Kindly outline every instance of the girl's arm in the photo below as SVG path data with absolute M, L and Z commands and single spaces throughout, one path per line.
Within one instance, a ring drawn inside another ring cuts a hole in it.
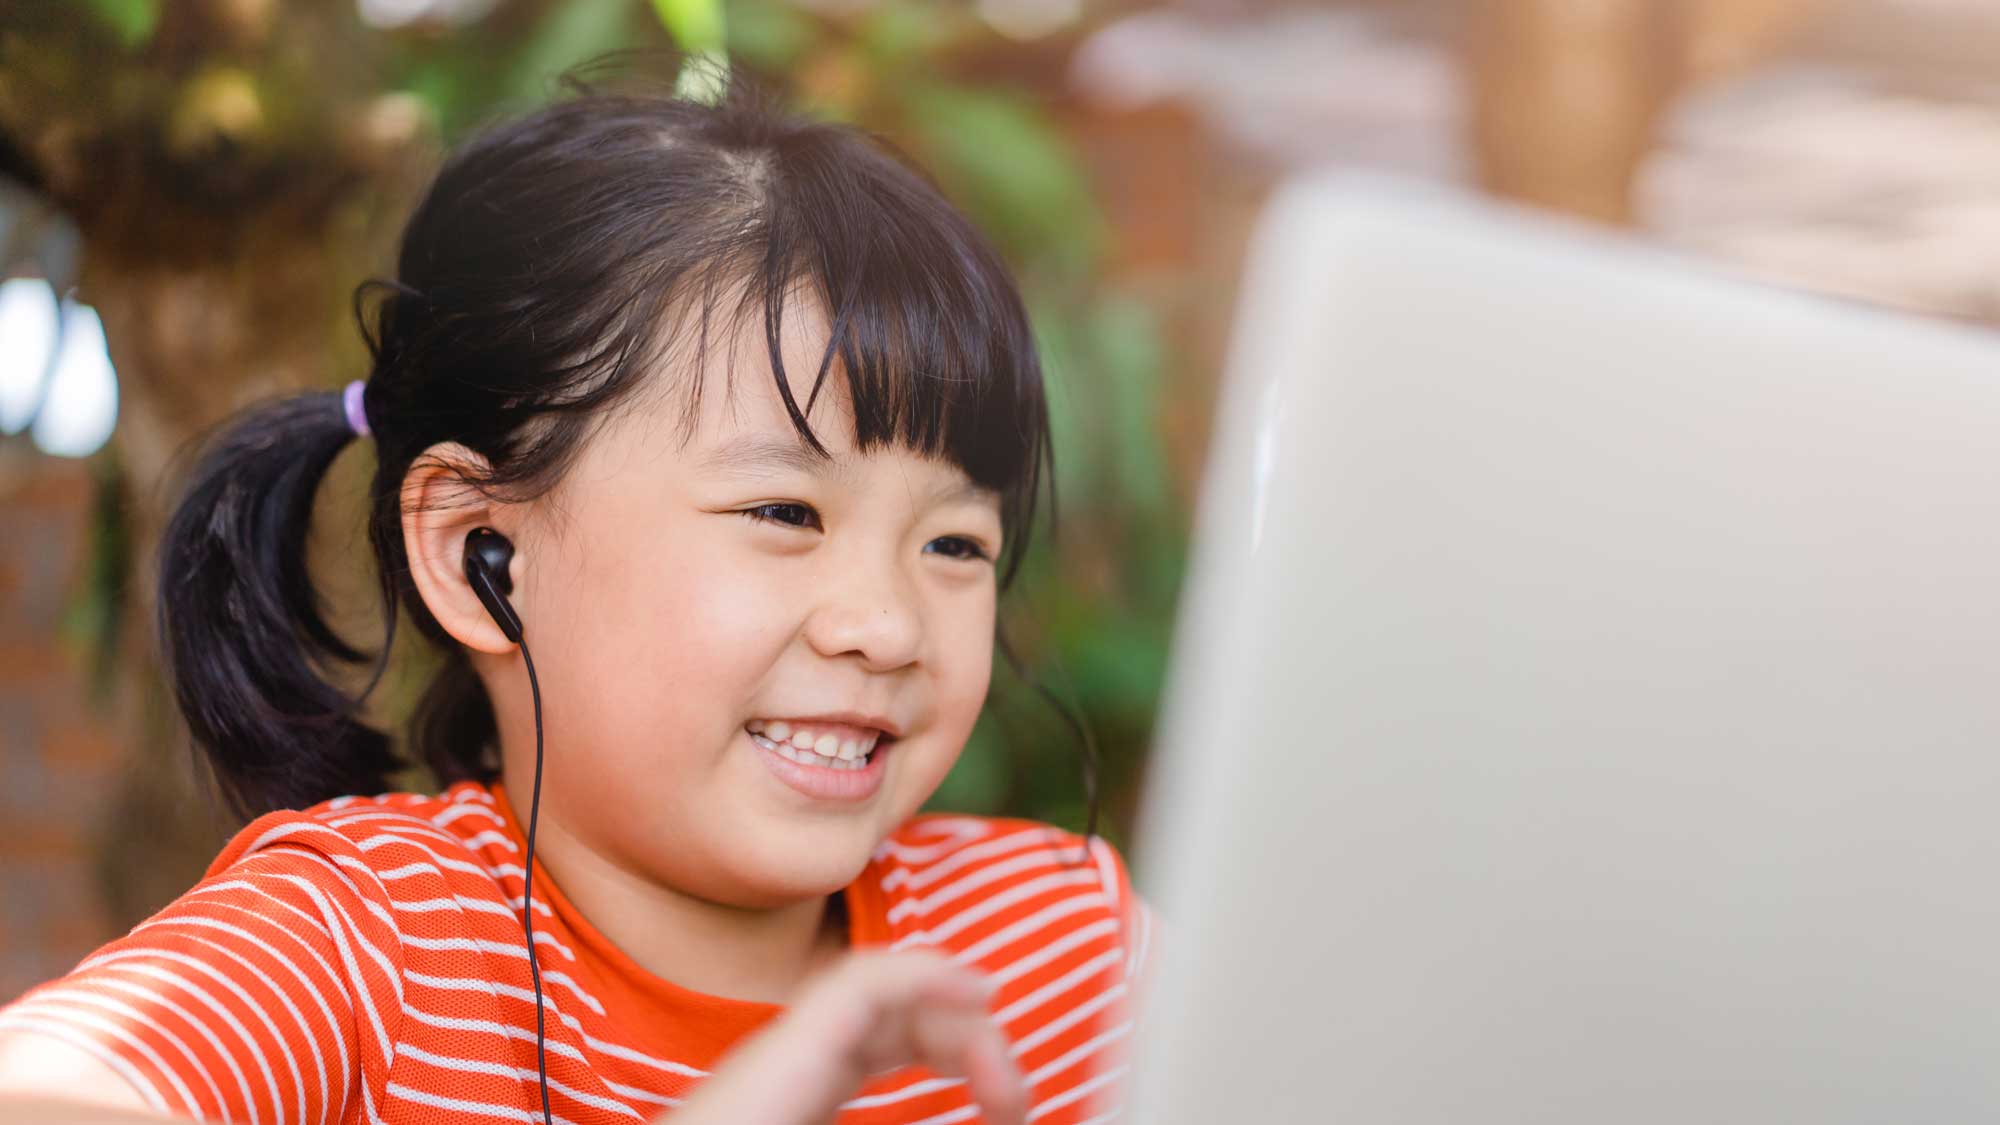
M 14 1031 L 0 1031 L 0 1123 L 46 1123 L 50 1125 L 148 1125 L 192 1119 L 167 1117 L 149 1108 L 141 1093 L 111 1067 L 85 1051 L 51 1036 Z
M 400 944 L 379 879 L 359 878 L 295 836 L 279 835 L 208 876 L 152 916 L 81 961 L 67 973 L 0 1006 L 0 1030 L 9 1054 L 71 1048 L 100 1066 L 80 1074 L 14 1057 L 0 1099 L 24 1093 L 152 1111 L 156 1120 L 297 1120 L 317 1125 L 341 1120 L 358 1078 L 378 1093 L 387 1069 L 379 1063 L 395 1040 Z M 27 1113 L 0 1109 L 0 1125 L 43 1120 Z M 290 823 L 282 819 L 246 828 L 270 836 Z M 128 1091 L 142 1094 L 142 1101 L 121 1100 Z

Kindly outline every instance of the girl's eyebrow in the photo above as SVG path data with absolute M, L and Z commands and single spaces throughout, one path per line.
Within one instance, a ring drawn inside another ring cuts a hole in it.
M 790 470 L 844 484 L 854 482 L 848 461 L 812 449 L 796 439 L 757 434 L 735 439 L 708 452 L 696 464 L 702 474 L 751 479 L 770 475 L 773 470 Z M 969 500 L 999 499 L 999 491 L 969 479 L 944 482 L 932 492 L 929 501 L 933 505 Z
M 795 438 L 784 438 L 763 434 L 756 434 L 735 439 L 707 453 L 698 463 L 698 470 L 705 474 L 741 477 L 766 476 L 772 469 L 787 469 L 839 481 L 847 481 L 849 474 L 845 465 L 830 454 L 811 449 Z

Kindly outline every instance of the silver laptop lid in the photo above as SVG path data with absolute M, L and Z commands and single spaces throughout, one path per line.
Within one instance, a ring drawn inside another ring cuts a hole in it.
M 1429 188 L 1326 176 L 1293 183 L 1275 198 L 1256 236 L 1235 324 L 1136 856 L 1169 946 L 1137 1043 L 1136 1122 L 1660 1123 L 1966 1121 L 2000 1118 L 2000 431 L 2000 343 L 1995 337 L 1723 280 L 1663 254 Z

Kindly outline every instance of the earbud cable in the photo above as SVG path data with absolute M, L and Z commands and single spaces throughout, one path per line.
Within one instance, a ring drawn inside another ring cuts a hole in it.
M 527 939 L 527 953 L 534 985 L 537 1026 L 537 1057 L 544 1125 L 553 1125 L 549 1099 L 545 1047 L 545 1017 L 537 956 L 533 942 L 532 913 L 532 891 L 533 861 L 543 762 L 542 708 L 534 666 L 523 635 L 519 641 L 531 686 L 536 733 L 536 758 L 524 864 L 523 924 Z

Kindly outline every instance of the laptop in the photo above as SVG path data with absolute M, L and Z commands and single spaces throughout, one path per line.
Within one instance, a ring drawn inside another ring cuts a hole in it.
M 1985 1121 L 2000 1119 L 2000 336 L 1730 280 L 1657 249 L 1431 186 L 1326 173 L 1285 184 L 1256 228 L 1228 353 L 1155 747 L 1133 849 L 1138 890 L 1157 907 L 1166 946 L 1134 1043 L 1130 1120 L 1162 1124 L 1244 1121 L 1417 1125 Z

